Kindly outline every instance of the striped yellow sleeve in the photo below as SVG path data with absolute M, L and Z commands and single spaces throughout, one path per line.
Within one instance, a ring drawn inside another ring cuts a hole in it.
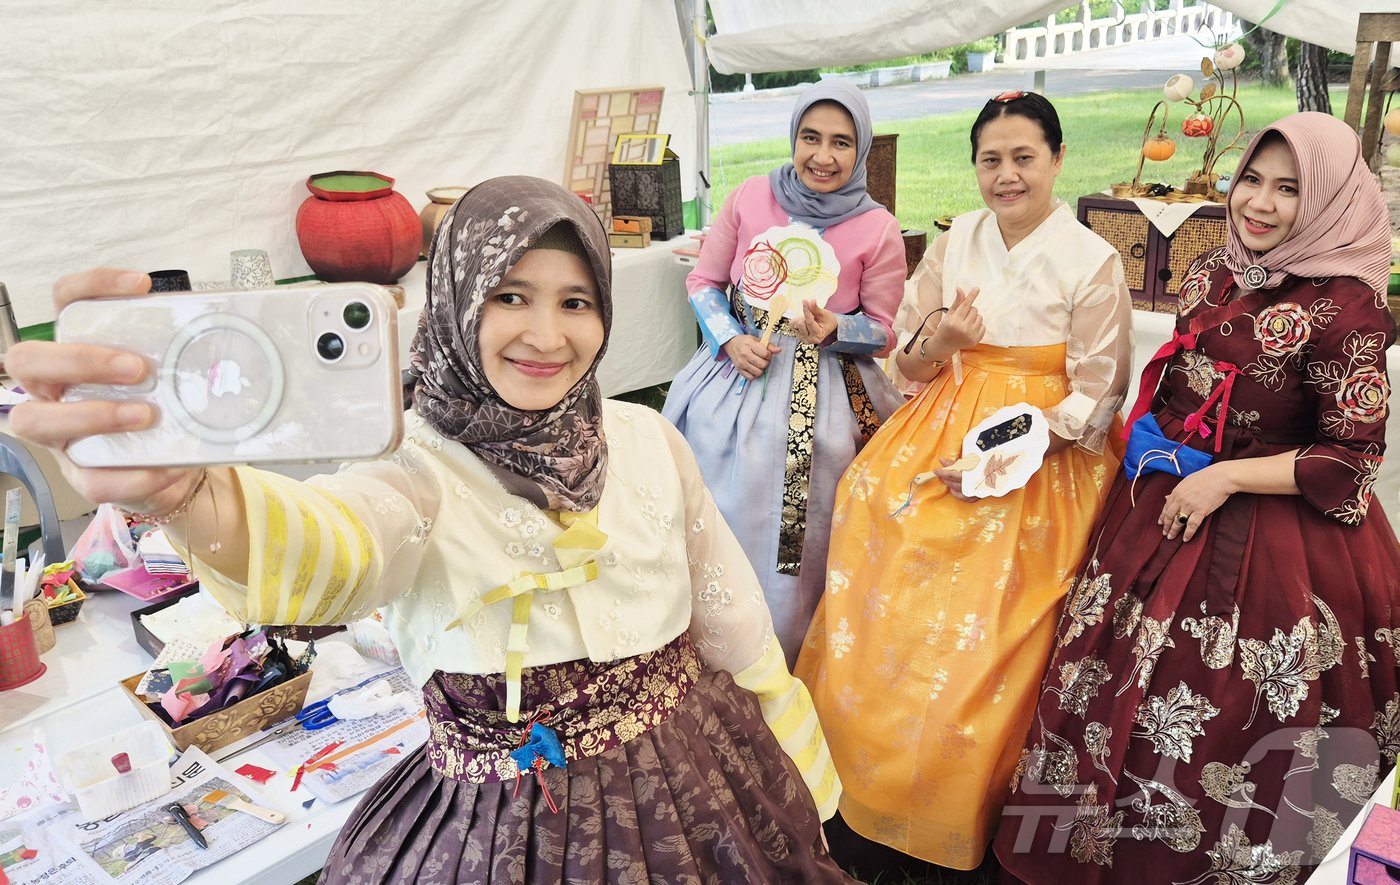
M 371 590 L 379 583 L 380 559 L 376 545 L 364 522 L 340 500 L 323 490 L 281 475 L 251 468 L 235 468 L 243 494 L 248 524 L 250 551 L 247 586 L 234 582 L 196 559 L 193 568 L 202 585 L 234 616 L 249 623 L 322 625 L 344 623 L 363 616 L 379 604 Z
M 841 786 L 807 688 L 789 672 L 780 644 L 770 636 L 766 652 L 758 661 L 733 677 L 738 685 L 754 693 L 759 700 L 763 717 L 783 749 L 795 763 L 811 792 L 821 819 L 825 821 L 834 816 L 841 791 Z

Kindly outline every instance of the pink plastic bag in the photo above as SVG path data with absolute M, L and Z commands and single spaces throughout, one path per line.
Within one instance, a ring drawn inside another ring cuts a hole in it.
M 139 563 L 136 545 L 123 515 L 113 506 L 105 503 L 100 505 L 89 525 L 72 549 L 70 558 L 75 561 L 80 574 L 85 581 L 99 581 L 109 572 L 130 567 Z

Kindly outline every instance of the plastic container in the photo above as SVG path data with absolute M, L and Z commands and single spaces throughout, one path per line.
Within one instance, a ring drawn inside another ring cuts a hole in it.
M 56 761 L 59 778 L 65 789 L 76 797 L 80 810 L 89 821 L 95 821 L 129 809 L 163 795 L 171 788 L 169 761 L 173 751 L 158 723 L 148 721 L 67 752 Z M 123 752 L 128 756 L 130 771 L 121 774 L 112 760 Z

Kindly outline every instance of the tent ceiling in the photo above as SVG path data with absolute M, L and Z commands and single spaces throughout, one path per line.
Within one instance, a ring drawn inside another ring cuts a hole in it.
M 863 0 L 857 5 L 845 0 L 709 0 L 717 31 L 706 45 L 713 65 L 721 73 L 780 71 L 865 63 L 927 52 L 968 42 L 1043 17 L 1066 7 L 1066 0 Z M 1359 12 L 1400 12 L 1400 0 L 1288 0 L 1266 25 L 1269 29 L 1348 53 L 1353 52 Z M 1276 0 L 1221 0 L 1213 4 L 1249 21 L 1258 21 L 1272 9 Z

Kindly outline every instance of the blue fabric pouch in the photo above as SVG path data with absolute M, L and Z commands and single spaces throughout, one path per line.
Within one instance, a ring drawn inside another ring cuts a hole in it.
M 1160 471 L 1183 477 L 1200 470 L 1212 462 L 1211 455 L 1165 437 L 1150 411 L 1133 423 L 1127 445 L 1123 464 L 1128 478 L 1133 480 L 1141 473 Z

